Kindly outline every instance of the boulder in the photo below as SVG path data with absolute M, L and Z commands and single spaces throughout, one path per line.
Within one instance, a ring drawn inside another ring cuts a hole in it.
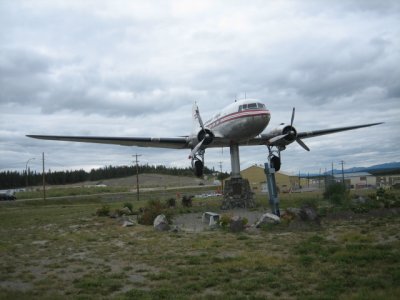
M 132 212 L 128 207 L 124 207 L 121 209 L 119 209 L 119 214 L 122 215 L 131 215 L 132 213 Z
M 124 222 L 123 220 L 122 227 L 130 227 L 135 225 L 135 223 L 131 221 L 125 220 Z
M 244 230 L 244 223 L 242 217 L 238 216 L 233 216 L 230 220 L 229 228 L 231 232 L 240 232 Z
M 276 224 L 280 223 L 280 217 L 270 213 L 266 213 L 264 214 L 263 214 L 256 224 L 255 226 L 258 228 L 263 225 L 268 224 Z
M 315 222 L 319 224 L 320 222 L 320 220 L 317 212 L 315 208 L 307 205 L 308 206 L 305 206 L 301 207 L 300 212 L 300 216 L 301 220 L 306 221 L 310 221 Z
M 170 228 L 168 221 L 165 215 L 161 214 L 156 217 L 153 223 L 155 230 L 160 231 L 168 231 Z

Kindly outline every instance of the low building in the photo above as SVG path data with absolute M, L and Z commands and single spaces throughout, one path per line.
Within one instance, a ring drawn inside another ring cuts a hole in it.
M 254 193 L 268 193 L 266 174 L 265 173 L 264 167 L 255 165 L 241 171 L 241 176 L 248 180 L 251 188 Z M 299 189 L 299 186 L 307 186 L 307 179 L 301 178 L 299 181 L 299 177 L 280 171 L 278 171 L 275 175 L 277 187 L 279 192 L 290 192 Z
M 341 174 L 336 174 L 334 175 L 335 181 L 340 182 L 342 182 L 344 176 L 344 178 L 346 186 L 352 189 L 374 188 L 377 186 L 377 178 L 369 173 L 365 172 L 358 172 L 354 173 L 344 173 L 344 175 Z
M 400 188 L 400 174 L 396 174 L 398 175 L 387 175 L 377 176 L 376 179 L 377 187 L 388 188 Z

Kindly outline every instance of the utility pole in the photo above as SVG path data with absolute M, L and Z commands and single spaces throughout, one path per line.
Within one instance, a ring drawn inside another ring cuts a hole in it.
M 299 171 L 298 179 L 299 191 L 301 188 L 301 178 L 300 169 Z
M 321 187 L 321 167 L 319 170 L 318 185 L 319 190 Z
M 43 169 L 42 173 L 43 179 L 43 200 L 46 200 L 45 182 L 45 160 L 44 151 L 42 154 L 42 163 Z
M 342 166 L 342 183 L 344 188 L 347 186 L 345 186 L 344 171 L 344 161 L 343 160 L 340 162 Z
M 223 185 L 222 170 L 222 161 L 220 161 L 219 164 L 220 168 L 220 172 L 221 176 L 220 175 L 221 185 L 221 191 L 223 194 L 223 189 L 224 189 Z
M 131 155 L 135 157 L 136 167 L 136 179 L 137 195 L 137 201 L 139 201 L 139 175 L 138 164 L 139 160 L 138 162 L 138 157 L 142 156 L 141 155 L 135 154 L 136 155 Z

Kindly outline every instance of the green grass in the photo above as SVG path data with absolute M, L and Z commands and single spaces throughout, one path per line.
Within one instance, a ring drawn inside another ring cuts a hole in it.
M 92 199 L 14 202 L 0 204 L 0 299 L 210 299 L 269 299 L 398 299 L 400 295 L 400 215 L 374 217 L 366 215 L 355 219 L 323 219 L 321 227 L 309 226 L 306 230 L 294 229 L 284 224 L 264 230 L 235 234 L 220 230 L 197 233 L 156 233 L 151 226 L 138 225 L 125 229 L 114 219 L 94 216 L 96 209 L 106 203 L 112 209 L 122 206 L 128 198 L 115 200 L 106 196 Z M 216 199 L 195 199 L 194 206 L 189 210 L 198 211 L 218 207 L 220 200 Z M 298 195 L 285 195 L 281 200 L 289 206 L 297 206 L 307 199 Z M 138 202 L 130 199 L 134 210 L 145 204 L 145 200 Z M 184 210 L 179 204 L 176 213 Z

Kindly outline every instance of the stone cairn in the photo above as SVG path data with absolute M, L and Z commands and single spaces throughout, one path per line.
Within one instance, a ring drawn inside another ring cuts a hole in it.
M 239 178 L 234 178 L 225 181 L 224 192 L 224 197 L 221 208 L 222 210 L 226 210 L 236 208 L 254 208 L 256 205 L 253 197 L 254 193 L 251 190 L 249 182 L 247 179 Z

